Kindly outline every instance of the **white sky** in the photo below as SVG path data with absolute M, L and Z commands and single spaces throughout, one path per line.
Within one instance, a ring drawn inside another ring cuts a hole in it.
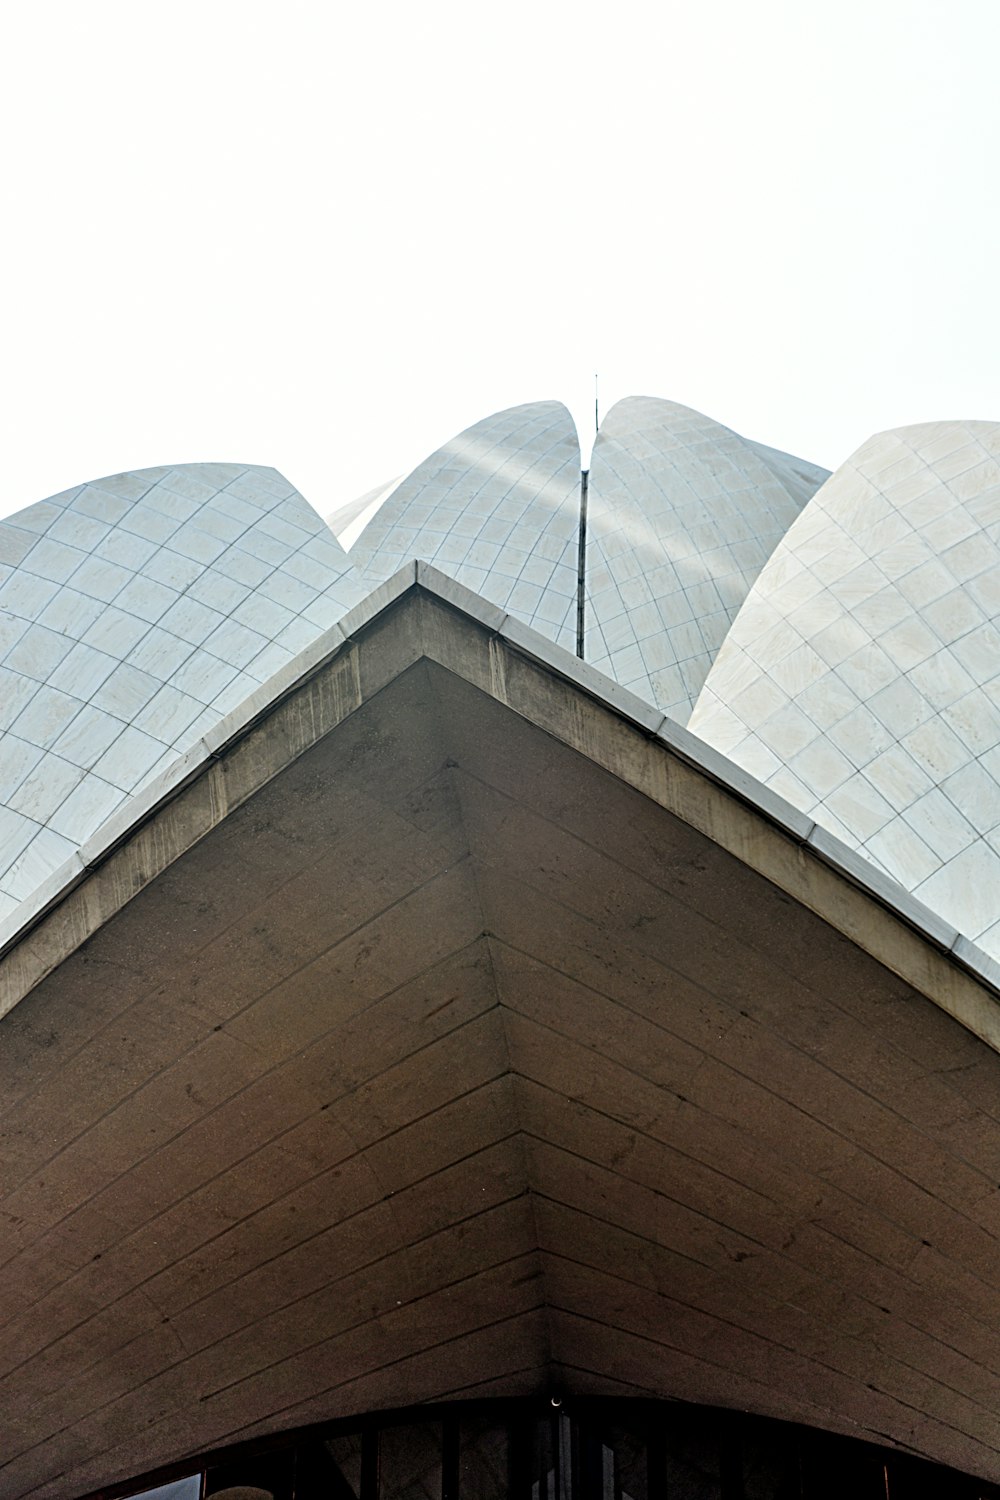
M 5 429 L 0 514 L 104 472 L 214 458 L 275 465 L 323 512 L 410 467 L 459 429 L 499 408 L 540 397 L 564 399 L 590 442 L 594 371 L 600 371 L 602 410 L 626 393 L 660 394 L 693 405 L 749 436 L 833 467 L 875 429 L 940 417 L 1000 417 L 999 0 L 618 0 L 616 6 L 531 0 L 345 4 L 312 0 L 35 1 L 4 7 L 0 33 L 0 125 L 4 147 L 0 375 Z

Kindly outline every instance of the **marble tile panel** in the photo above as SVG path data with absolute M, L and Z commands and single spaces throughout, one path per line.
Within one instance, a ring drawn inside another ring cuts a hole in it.
M 42 755 L 29 773 L 5 801 L 5 806 L 42 826 L 47 824 L 57 809 L 85 774 L 82 768 L 50 751 Z
M 128 723 L 154 695 L 162 684 L 156 677 L 130 664 L 121 663 L 114 667 L 100 687 L 93 694 L 91 700 L 96 706 Z
M 39 684 L 33 680 L 0 665 L 0 732 L 8 730 L 34 695 L 39 689 Z
M 11 724 L 11 731 L 15 736 L 26 740 L 44 749 L 51 747 L 82 706 L 80 700 L 47 684 L 41 684 Z
M 0 803 L 8 804 L 10 798 L 42 757 L 43 753 L 40 748 L 31 742 L 11 734 L 4 737 L 3 744 L 3 754 L 0 758 Z
M 108 713 L 91 703 L 82 706 L 53 744 L 54 753 L 82 768 L 88 769 L 101 754 L 110 746 L 126 727 L 123 720 Z
M 49 826 L 78 847 L 96 830 L 125 798 L 126 793 L 92 774 L 87 773 L 50 818 Z
M 0 875 L 0 890 L 16 903 L 26 900 L 46 879 L 76 852 L 77 844 L 47 827 L 39 828 L 23 851 Z
M 996 922 L 996 892 L 1000 885 L 1000 854 L 983 841 L 978 839 L 915 887 L 915 894 L 960 931 L 973 938 L 979 938 Z
M 126 792 L 132 791 L 149 777 L 151 769 L 163 754 L 166 746 L 159 740 L 130 724 L 126 726 L 104 753 L 96 761 L 91 769 L 96 777 Z
M 0 563 L 12 566 L 18 566 L 35 543 L 36 537 L 32 532 L 7 522 L 0 522 Z
M 69 580 L 75 590 L 103 603 L 109 603 L 133 577 L 133 571 L 99 557 L 91 555 L 77 568 Z
M 175 685 L 164 684 L 134 718 L 133 723 L 136 728 L 169 746 L 173 745 L 203 710 L 205 705 L 198 698 L 184 692 Z
M 73 508 L 64 509 L 59 508 L 46 531 L 47 537 L 55 542 L 64 544 L 83 553 L 90 553 L 108 533 L 109 524 Z
M 127 531 L 121 527 L 116 527 L 97 545 L 92 555 L 127 569 L 131 573 L 141 570 L 158 549 L 156 543 L 133 532 Z
M 133 576 L 115 598 L 115 607 L 150 624 L 156 623 L 179 598 L 178 591 L 140 573 Z
M 158 626 L 152 626 L 129 654 L 127 659 L 129 664 L 159 682 L 167 681 L 182 665 L 194 649 L 191 643 Z
M 61 634 L 80 640 L 99 617 L 104 607 L 103 602 L 93 598 L 67 585 L 60 589 L 38 616 L 38 623 Z
M 72 639 L 37 623 L 28 625 L 14 645 L 10 647 L 3 659 L 4 665 L 40 682 L 47 681 L 73 647 Z
M 88 700 L 96 694 L 115 669 L 117 658 L 81 641 L 74 644 L 58 667 L 51 673 L 47 685 L 80 700 Z
M 127 656 L 150 631 L 150 623 L 110 604 L 100 615 L 84 636 L 84 644 L 113 655 Z
M 15 571 L 0 586 L 0 610 L 23 620 L 29 621 L 36 620 L 58 592 L 58 584 L 25 571 Z

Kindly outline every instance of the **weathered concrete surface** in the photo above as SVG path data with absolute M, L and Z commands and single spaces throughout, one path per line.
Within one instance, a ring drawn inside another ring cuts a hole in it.
M 344 641 L 231 741 L 224 734 L 132 835 L 100 851 L 0 964 L 9 1012 L 0 1027 L 3 1170 L 0 1497 L 66 1497 L 225 1441 L 386 1404 L 545 1388 L 669 1395 L 740 1406 L 896 1443 L 955 1466 L 1000 1478 L 999 1056 L 967 1026 L 993 1036 L 996 999 L 948 954 L 785 830 L 610 707 L 497 631 L 503 617 L 470 618 L 424 590 L 396 591 L 346 627 Z

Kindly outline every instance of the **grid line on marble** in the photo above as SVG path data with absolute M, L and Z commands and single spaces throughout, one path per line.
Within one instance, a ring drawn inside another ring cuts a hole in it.
M 1000 956 L 1000 593 L 1000 428 L 983 423 L 939 423 L 874 438 L 831 479 L 811 465 L 746 440 L 684 407 L 637 397 L 613 409 L 595 446 L 590 485 L 587 654 L 589 662 L 676 717 L 690 718 L 691 728 L 836 833 L 996 956 Z M 110 814 L 401 565 L 418 555 L 570 650 L 575 644 L 580 459 L 572 420 L 559 403 L 535 403 L 490 417 L 446 445 L 405 479 L 342 512 L 364 529 L 349 558 L 305 500 L 275 471 L 218 463 L 146 470 L 79 486 L 0 522 L 0 919 L 80 846 Z
M 391 490 L 350 551 L 350 561 L 372 588 L 413 558 L 423 559 L 572 651 L 575 645 L 575 605 L 577 588 L 580 457 L 575 427 L 567 409 L 559 402 L 538 402 L 510 409 L 491 416 L 452 439 Z
M 692 729 L 856 848 L 995 957 L 1000 956 L 1000 424 L 948 422 L 907 428 L 874 436 L 819 490 L 759 576 L 716 659 L 691 718 Z
M 635 397 L 618 402 L 605 418 L 595 442 L 589 480 L 585 659 L 685 724 L 718 649 L 762 566 L 827 472 L 794 458 L 752 443 L 693 410 L 657 398 Z
M 0 821 L 0 919 L 52 872 L 120 805 L 362 598 L 366 591 L 321 520 L 292 486 L 273 470 L 238 465 L 198 464 L 111 476 L 38 503 L 0 523 Z

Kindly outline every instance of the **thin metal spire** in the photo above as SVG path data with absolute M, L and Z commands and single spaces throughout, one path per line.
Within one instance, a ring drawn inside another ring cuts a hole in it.
M 580 501 L 578 535 L 578 564 L 576 630 L 576 653 L 579 658 L 584 660 L 585 646 L 586 551 L 587 545 L 587 520 L 589 477 L 589 471 L 585 469 L 581 471 L 580 490 Z

